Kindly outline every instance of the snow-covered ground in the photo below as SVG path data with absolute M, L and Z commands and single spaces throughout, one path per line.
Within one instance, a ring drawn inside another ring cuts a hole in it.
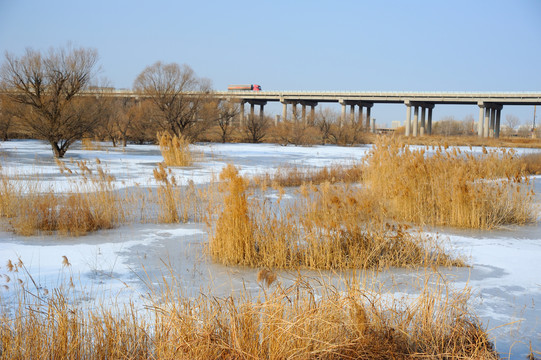
M 3 307 L 15 302 L 15 290 L 19 285 L 18 278 L 32 288 L 34 281 L 42 294 L 72 280 L 82 299 L 87 299 L 89 304 L 97 300 L 115 299 L 120 302 L 130 301 L 141 305 L 150 286 L 159 284 L 163 276 L 174 275 L 183 293 L 189 296 L 209 291 L 217 295 L 226 295 L 243 288 L 256 291 L 260 288 L 256 280 L 257 269 L 227 267 L 211 263 L 203 248 L 208 238 L 204 224 L 128 224 L 112 230 L 96 232 L 82 237 L 35 236 L 27 237 L 17 236 L 6 230 L 0 233 L 0 300 Z M 529 341 L 536 350 L 541 352 L 541 271 L 538 262 L 541 258 L 541 225 L 535 224 L 522 227 L 512 227 L 495 231 L 470 231 L 450 229 L 433 229 L 469 258 L 470 268 L 440 269 L 457 288 L 471 287 L 474 294 L 472 304 L 492 336 L 498 350 L 505 356 L 511 351 L 513 358 L 523 358 L 529 352 Z M 241 168 L 241 173 L 251 175 L 272 170 L 285 164 L 320 167 L 327 165 L 361 160 L 371 147 L 340 147 L 330 146 L 296 147 L 261 144 L 201 144 L 193 147 L 202 155 L 194 165 L 185 169 L 175 168 L 173 173 L 181 182 L 208 183 L 229 162 Z M 75 170 L 74 160 L 86 160 L 89 167 L 97 167 L 97 160 L 115 179 L 117 189 L 135 186 L 156 186 L 152 170 L 163 160 L 157 147 L 129 145 L 126 149 L 113 148 L 104 143 L 101 150 L 82 150 L 77 143 L 67 153 L 62 161 Z M 0 145 L 0 162 L 3 174 L 17 176 L 23 181 L 34 181 L 39 178 L 45 190 L 51 188 L 59 192 L 70 191 L 78 176 L 61 174 L 48 145 L 38 141 L 26 140 L 5 142 Z M 382 279 L 392 277 L 398 282 L 416 281 L 417 272 L 393 269 L 376 275 Z M 8 259 L 15 264 L 20 258 L 24 265 L 17 274 L 7 270 Z M 286 282 L 294 278 L 294 274 L 279 272 L 280 280 Z M 541 177 L 534 177 L 536 192 L 541 194 Z M 306 271 L 306 275 L 317 277 L 318 273 Z M 519 153 L 540 151 L 517 149 Z M 64 255 L 71 265 L 63 266 Z M 541 202 L 538 194 L 537 203 Z

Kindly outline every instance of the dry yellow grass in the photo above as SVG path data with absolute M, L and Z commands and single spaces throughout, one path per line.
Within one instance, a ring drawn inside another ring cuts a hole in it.
M 325 183 L 318 187 L 312 185 L 302 186 L 297 200 L 287 207 L 268 206 L 267 202 L 248 197 L 248 181 L 240 176 L 235 166 L 229 165 L 221 174 L 223 198 L 223 208 L 210 232 L 209 249 L 214 260 L 225 264 L 275 268 L 303 268 L 326 269 L 363 268 L 384 268 L 392 266 L 409 267 L 437 265 L 451 266 L 464 265 L 462 261 L 450 258 L 435 239 L 411 233 L 402 225 L 388 223 L 385 218 L 386 212 L 370 194 L 358 187 Z
M 101 229 L 109 229 L 118 225 L 124 218 L 127 212 L 126 201 L 121 201 L 113 184 L 114 178 L 99 166 L 94 174 L 85 161 L 75 163 L 78 170 L 69 169 L 64 163 L 59 161 L 60 171 L 68 176 L 75 172 L 82 176 L 81 182 L 71 184 L 71 190 L 66 194 L 58 194 L 51 190 L 41 188 L 39 177 L 30 181 L 25 181 L 16 175 L 1 174 L 2 180 L 0 192 L 1 215 L 8 218 L 15 233 L 22 235 L 32 235 L 38 232 L 49 233 L 55 232 L 77 236 Z
M 159 184 L 157 190 L 157 196 L 152 198 L 153 202 L 157 204 L 158 208 L 158 222 L 166 223 L 187 222 L 190 218 L 197 221 L 202 221 L 202 209 L 205 196 L 196 190 L 195 185 L 191 182 L 185 186 L 179 186 L 175 177 L 172 173 L 171 169 L 161 163 L 153 171 L 154 177 Z
M 179 137 L 175 135 L 173 136 L 166 132 L 157 134 L 158 142 L 166 166 L 190 166 L 193 162 L 193 158 L 189 148 L 190 143 L 188 139 L 182 135 Z
M 468 306 L 469 290 L 454 291 L 439 279 L 439 275 L 426 274 L 419 286 L 419 295 L 405 299 L 395 298 L 392 289 L 386 290 L 365 280 L 353 279 L 345 280 L 337 287 L 316 280 L 317 290 L 308 279 L 299 277 L 293 285 L 285 287 L 278 281 L 267 290 L 262 290 L 258 296 L 243 292 L 222 299 L 205 293 L 193 299 L 182 296 L 175 280 L 162 282 L 159 289 L 149 289 L 150 302 L 141 309 L 132 304 L 120 307 L 112 303 L 83 308 L 67 287 L 56 288 L 47 295 L 31 287 L 21 291 L 19 302 L 11 312 L 4 312 L 0 318 L 0 359 L 7 359 L 283 359 L 287 358 L 320 359 L 498 359 L 486 332 Z M 21 262 L 11 267 L 25 267 Z M 22 296 L 23 292 L 33 296 Z
M 335 183 L 341 182 L 346 183 L 352 183 L 361 181 L 362 170 L 362 166 L 359 162 L 350 165 L 342 164 L 335 164 L 321 168 L 301 167 L 295 165 L 289 166 L 288 165 L 278 168 L 274 173 L 270 173 L 254 176 L 252 181 L 257 184 L 263 184 L 284 187 L 296 187 L 306 183 L 319 184 L 326 182 Z
M 483 154 L 478 156 L 470 153 L 463 153 L 455 148 L 437 147 L 433 153 L 427 154 L 426 149 L 413 149 L 393 138 L 379 137 L 367 159 L 367 165 L 364 173 L 364 179 L 371 192 L 384 203 L 398 220 L 417 223 L 486 229 L 507 224 L 524 224 L 532 221 L 532 191 L 528 180 L 521 171 L 521 163 L 513 150 L 483 150 Z
M 526 154 L 519 157 L 520 165 L 522 171 L 526 174 L 541 175 L 541 153 L 529 153 L 531 154 Z
M 450 136 L 436 135 L 412 137 L 407 137 L 401 134 L 392 135 L 408 145 L 449 146 L 483 146 L 499 148 L 501 147 L 512 148 L 541 148 L 541 138 L 532 139 L 531 137 L 501 137 L 497 139 L 493 138 L 481 138 L 477 136 L 468 136 L 464 135 Z M 367 134 L 370 143 L 375 143 L 380 135 Z

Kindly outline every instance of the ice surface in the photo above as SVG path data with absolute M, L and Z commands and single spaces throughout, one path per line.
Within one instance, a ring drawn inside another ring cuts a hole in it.
M 201 224 L 129 224 L 112 230 L 96 232 L 83 237 L 45 236 L 20 237 L 8 232 L 0 232 L 0 299 L 4 307 L 15 301 L 14 295 L 20 279 L 29 288 L 36 286 L 42 291 L 65 285 L 72 278 L 76 283 L 75 288 L 91 299 L 111 297 L 121 302 L 130 300 L 138 304 L 149 286 L 159 285 L 164 276 L 174 275 L 187 296 L 193 296 L 202 291 L 224 296 L 243 288 L 253 291 L 261 289 L 256 280 L 258 269 L 228 267 L 212 263 L 205 252 L 206 228 Z M 475 295 L 473 306 L 494 338 L 498 350 L 506 354 L 512 349 L 512 358 L 523 358 L 528 351 L 530 340 L 534 349 L 541 349 L 541 272 L 539 263 L 541 256 L 541 227 L 537 224 L 493 231 L 462 231 L 450 229 L 434 229 L 442 238 L 447 238 L 457 251 L 468 256 L 471 267 L 458 269 L 440 269 L 441 273 L 448 277 L 457 289 L 469 285 Z M 325 146 L 299 147 L 259 144 L 198 144 L 193 149 L 201 154 L 195 164 L 188 168 L 174 168 L 173 173 L 183 184 L 192 181 L 197 184 L 209 183 L 230 162 L 239 167 L 242 174 L 254 174 L 268 172 L 286 164 L 319 167 L 337 163 L 349 163 L 362 160 L 371 146 L 347 147 Z M 69 169 L 77 171 L 75 160 L 86 160 L 89 167 L 96 170 L 98 158 L 101 167 L 115 177 L 115 186 L 119 189 L 137 185 L 156 186 L 152 171 L 162 159 L 158 147 L 150 145 L 129 145 L 125 149 L 103 144 L 101 150 L 82 150 L 77 143 L 67 153 L 63 161 Z M 33 140 L 3 142 L 0 146 L 0 163 L 3 173 L 31 183 L 38 177 L 46 190 L 52 189 L 57 192 L 69 192 L 82 176 L 61 174 L 48 144 Z M 418 274 L 414 271 L 390 270 L 376 275 L 382 279 L 394 278 L 398 282 L 414 282 Z M 16 273 L 7 271 L 7 262 L 17 263 L 20 258 L 26 268 Z M 279 281 L 291 281 L 296 275 L 286 272 L 279 272 Z M 541 177 L 533 177 L 537 193 L 541 190 Z M 396 291 L 397 296 L 415 291 L 407 287 Z M 540 150 L 516 149 L 518 153 L 536 152 Z M 304 275 L 318 277 L 321 273 L 307 271 Z M 70 267 L 63 266 L 63 255 L 70 262 Z M 330 278 L 336 277 L 336 274 L 322 273 Z M 480 153 L 482 149 L 474 147 L 473 152 Z M 463 151 L 471 151 L 464 146 Z

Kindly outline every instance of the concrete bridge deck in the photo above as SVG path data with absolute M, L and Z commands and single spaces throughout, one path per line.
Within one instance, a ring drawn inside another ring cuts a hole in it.
M 426 134 L 431 134 L 432 124 L 432 111 L 435 105 L 447 104 L 460 105 L 479 105 L 478 136 L 483 137 L 498 137 L 500 130 L 500 119 L 502 107 L 506 105 L 541 105 L 541 92 L 397 92 L 367 91 L 363 92 L 331 91 L 216 91 L 211 93 L 215 98 L 239 102 L 241 106 L 240 120 L 242 125 L 245 116 L 244 105 L 249 104 L 251 108 L 250 113 L 253 118 L 255 104 L 260 107 L 259 116 L 264 117 L 264 106 L 269 102 L 279 102 L 283 104 L 282 119 L 287 119 L 288 113 L 288 104 L 292 109 L 291 114 L 297 119 L 297 106 L 301 105 L 302 121 L 313 120 L 315 116 L 315 107 L 319 103 L 338 103 L 342 105 L 341 122 L 348 121 L 346 116 L 347 106 L 350 107 L 349 121 L 353 122 L 366 123 L 366 128 L 376 128 L 370 113 L 374 104 L 402 104 L 406 105 L 405 134 L 414 136 Z M 101 89 L 84 91 L 81 95 L 144 98 L 145 95 L 126 89 Z M 306 109 L 307 105 L 311 107 L 311 113 L 307 116 Z M 414 115 L 411 119 L 412 106 Z M 356 117 L 355 111 L 356 106 L 358 108 Z

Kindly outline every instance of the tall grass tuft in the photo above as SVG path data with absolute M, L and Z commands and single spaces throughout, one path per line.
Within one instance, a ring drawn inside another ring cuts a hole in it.
M 233 165 L 229 164 L 221 172 L 219 178 L 222 182 L 220 189 L 224 194 L 223 205 L 223 209 L 215 225 L 215 231 L 209 244 L 209 249 L 212 256 L 228 264 L 243 264 L 257 266 L 257 250 L 255 245 L 254 228 L 255 225 L 251 218 L 248 205 L 247 194 L 248 181 L 239 175 L 238 171 Z
M 189 139 L 181 135 L 179 138 L 177 135 L 171 136 L 168 132 L 157 133 L 158 142 L 162 155 L 167 166 L 190 166 L 193 162 L 193 158 L 189 146 L 190 144 Z
M 183 297 L 174 283 L 165 281 L 161 289 L 149 291 L 149 303 L 138 310 L 133 303 L 122 307 L 112 304 L 84 308 L 65 288 L 54 289 L 49 296 L 32 292 L 31 288 L 20 291 L 33 296 L 21 296 L 12 312 L 4 312 L 0 319 L 0 359 L 56 359 L 62 358 L 85 359 L 148 359 L 284 359 L 288 358 L 319 359 L 498 359 L 486 332 L 475 315 L 468 308 L 469 290 L 455 291 L 439 280 L 433 286 L 434 276 L 426 274 L 418 296 L 406 298 L 396 298 L 393 292 L 357 280 L 347 281 L 338 287 L 321 282 L 315 288 L 308 279 L 299 277 L 293 285 L 285 287 L 279 282 L 258 295 L 252 295 L 243 290 L 240 295 L 220 298 L 205 293 L 195 298 Z
M 216 261 L 223 263 L 272 268 L 301 268 L 324 269 L 365 268 L 410 267 L 437 265 L 465 265 L 461 260 L 456 260 L 445 254 L 445 250 L 435 239 L 409 233 L 404 225 L 387 223 L 385 210 L 371 194 L 358 187 L 336 184 L 325 183 L 318 187 L 311 185 L 301 186 L 297 199 L 287 206 L 249 199 L 247 191 L 247 180 L 241 177 L 231 164 L 220 175 L 224 195 L 223 208 L 210 232 L 209 246 L 211 254 Z
M 264 183 L 282 187 L 297 187 L 307 183 L 320 184 L 325 182 L 336 183 L 340 182 L 347 183 L 352 183 L 359 182 L 362 177 L 362 164 L 355 163 L 350 165 L 344 164 L 335 164 L 319 168 L 302 167 L 295 165 L 279 167 L 274 173 L 270 173 L 254 176 L 253 179 L 254 183 L 259 184 Z
M 118 225 L 124 217 L 127 211 L 123 202 L 119 199 L 114 184 L 114 178 L 99 166 L 94 174 L 90 169 L 85 161 L 76 163 L 79 170 L 71 170 L 64 163 L 58 162 L 62 172 L 70 175 L 78 172 L 82 177 L 82 182 L 74 183 L 68 194 L 58 194 L 51 190 L 41 188 L 39 178 L 34 181 L 25 180 L 17 177 L 9 178 L 2 173 L 2 186 L 0 190 L 0 203 L 2 207 L 2 215 L 8 217 L 13 230 L 19 235 L 32 235 L 38 232 L 50 233 L 55 232 L 77 236 L 101 229 L 109 229 Z
M 419 224 L 428 224 L 487 229 L 507 224 L 523 224 L 532 221 L 532 192 L 528 178 L 522 175 L 519 161 L 513 150 L 488 150 L 484 148 L 482 154 L 477 155 L 454 148 L 438 147 L 431 153 L 427 152 L 428 148 L 413 149 L 393 138 L 379 137 L 374 145 L 367 159 L 367 164 L 364 174 L 364 179 L 371 192 L 388 206 L 391 214 L 401 221 L 413 222 Z

